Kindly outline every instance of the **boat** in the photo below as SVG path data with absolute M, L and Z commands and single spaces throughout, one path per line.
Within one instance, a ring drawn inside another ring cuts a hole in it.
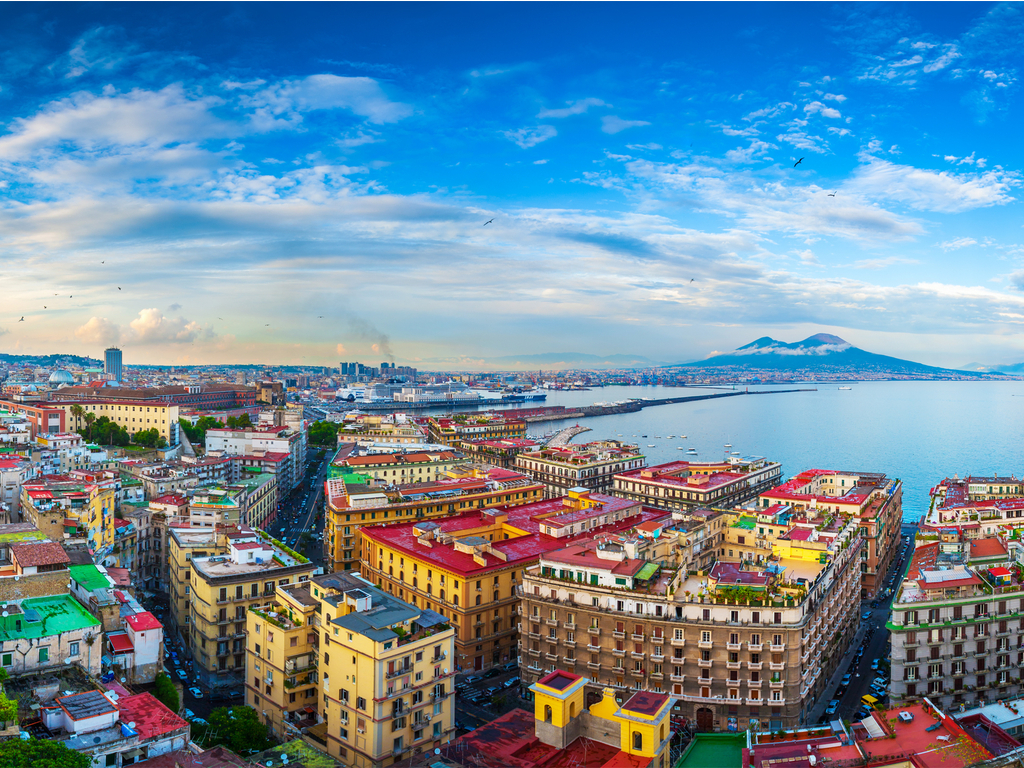
M 687 439 L 687 436 L 685 435 L 680 435 L 679 438 L 682 439 Z
M 678 450 L 684 450 L 686 449 L 682 446 L 678 446 L 677 449 Z
M 840 390 L 852 390 L 852 388 L 848 386 L 841 386 L 837 388 Z
M 648 444 L 647 448 L 648 447 L 657 447 L 653 444 Z
M 694 454 L 698 453 L 696 452 L 698 451 L 694 448 L 689 448 L 688 450 L 687 448 L 687 453 Z

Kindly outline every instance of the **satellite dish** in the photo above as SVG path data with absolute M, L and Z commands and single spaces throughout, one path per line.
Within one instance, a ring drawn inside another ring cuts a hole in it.
M 121 684 L 126 683 L 126 678 L 122 677 L 120 679 Z
M 440 751 L 441 752 L 439 748 L 435 748 L 434 750 L 434 754 L 436 755 L 440 755 Z
M 133 720 L 132 722 L 129 722 L 128 727 L 134 730 L 136 726 L 136 724 Z
M 7 610 L 5 610 L 2 613 L 2 615 L 5 619 L 9 615 Z
M 20 575 L 15 575 L 15 581 L 19 581 L 20 579 Z
M 447 674 L 449 673 L 449 669 L 447 668 L 444 669 L 444 674 L 448 675 Z

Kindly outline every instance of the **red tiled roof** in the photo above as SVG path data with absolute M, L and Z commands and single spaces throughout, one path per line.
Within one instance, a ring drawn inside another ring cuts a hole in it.
M 162 625 L 153 614 L 147 611 L 143 611 L 126 617 L 126 621 L 131 628 L 136 632 L 149 630 L 162 629 Z
M 61 545 L 54 542 L 42 542 L 27 544 L 11 544 L 10 548 L 13 556 L 23 568 L 27 567 L 70 563 L 70 559 Z
M 187 727 L 188 723 L 170 710 L 149 692 L 119 699 L 120 712 L 120 719 L 122 723 L 135 722 L 135 728 L 141 740 L 146 740 Z
M 232 547 L 237 550 L 262 549 L 264 545 L 254 542 L 243 542 L 236 544 L 232 544 Z
M 992 537 L 978 539 L 970 542 L 970 558 L 976 558 L 1002 556 L 1007 555 L 1007 549 L 998 538 Z

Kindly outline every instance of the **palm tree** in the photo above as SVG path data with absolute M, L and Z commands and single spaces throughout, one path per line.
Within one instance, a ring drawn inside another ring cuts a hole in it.
M 76 403 L 76 404 L 71 405 L 69 409 L 71 416 L 75 417 L 76 422 L 75 431 L 80 431 L 81 427 L 81 420 L 85 413 L 85 410 L 82 405 Z

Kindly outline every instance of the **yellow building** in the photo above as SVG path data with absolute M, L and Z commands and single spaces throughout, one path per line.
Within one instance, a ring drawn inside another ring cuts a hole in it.
M 198 681 L 210 689 L 241 685 L 245 673 L 246 627 L 249 606 L 263 604 L 276 594 L 277 588 L 307 580 L 316 569 L 306 558 L 286 548 L 262 532 L 242 525 L 217 535 L 219 546 L 223 548 L 223 554 L 201 557 L 192 554 L 187 571 L 190 575 L 186 588 L 188 613 L 183 617 L 188 636 L 187 645 Z
M 556 670 L 545 675 L 529 687 L 534 700 L 534 713 L 515 709 L 482 728 L 461 737 L 454 746 L 455 754 L 471 754 L 477 768 L 500 768 L 512 764 L 527 768 L 538 768 L 544 765 L 573 765 L 595 768 L 630 766 L 634 768 L 669 768 L 671 763 L 670 746 L 670 714 L 672 699 L 669 695 L 637 690 L 622 704 L 623 693 L 606 686 L 601 692 L 585 693 L 589 680 L 574 673 Z M 585 706 L 585 697 L 592 699 L 589 707 Z
M 520 418 L 507 418 L 499 413 L 481 414 L 461 414 L 452 416 L 432 417 L 428 421 L 428 436 L 431 443 L 456 446 L 465 440 L 486 440 L 516 438 L 526 438 L 526 421 Z
M 326 516 L 324 547 L 324 560 L 331 563 L 335 572 L 357 568 L 359 563 L 358 531 L 362 526 L 397 521 L 409 521 L 442 517 L 477 509 L 529 503 L 543 498 L 544 486 L 518 472 L 482 465 L 466 465 L 453 468 L 444 478 L 429 482 L 414 482 L 377 488 L 365 474 L 352 474 L 331 478 L 325 482 Z
M 257 606 L 250 606 L 247 617 L 246 675 L 245 680 L 246 698 L 277 739 L 287 741 L 300 735 L 300 729 L 316 724 L 319 705 L 319 618 L 315 612 L 321 602 L 310 593 L 310 580 L 278 587 L 272 602 Z
M 79 430 L 85 426 L 84 414 L 92 414 L 98 419 L 105 416 L 133 436 L 136 432 L 155 428 L 171 447 L 179 444 L 179 406 L 153 402 L 140 403 L 131 401 L 103 400 L 83 400 L 79 401 L 53 401 L 47 405 L 64 410 L 66 423 L 70 429 Z M 79 417 L 71 410 L 77 406 L 82 408 L 83 416 Z
M 453 629 L 439 614 L 407 604 L 379 590 L 356 573 L 338 573 L 314 577 L 307 587 L 316 605 L 311 616 L 319 644 L 316 676 L 320 692 L 317 712 L 323 722 L 306 730 L 306 737 L 335 758 L 354 768 L 381 768 L 448 743 L 454 731 Z M 266 710 L 271 720 L 266 691 L 267 665 L 255 652 L 255 644 L 270 631 L 275 636 L 273 648 L 277 648 L 279 628 L 260 623 L 258 615 L 250 621 L 250 662 L 262 664 L 259 674 L 254 668 L 247 672 L 248 703 L 261 713 Z M 281 596 L 278 611 L 292 609 L 287 627 L 300 620 L 298 609 Z M 292 636 L 302 636 L 294 627 L 283 630 L 290 646 Z M 251 689 L 258 679 L 259 693 Z M 277 689 L 271 684 L 271 701 Z
M 32 523 L 50 540 L 63 541 L 66 533 L 69 539 L 85 538 L 93 552 L 95 560 L 104 565 L 114 565 L 115 528 L 114 523 L 116 480 L 114 475 L 109 479 L 102 474 L 77 473 L 81 475 L 49 476 L 22 484 L 21 513 L 24 521 Z

